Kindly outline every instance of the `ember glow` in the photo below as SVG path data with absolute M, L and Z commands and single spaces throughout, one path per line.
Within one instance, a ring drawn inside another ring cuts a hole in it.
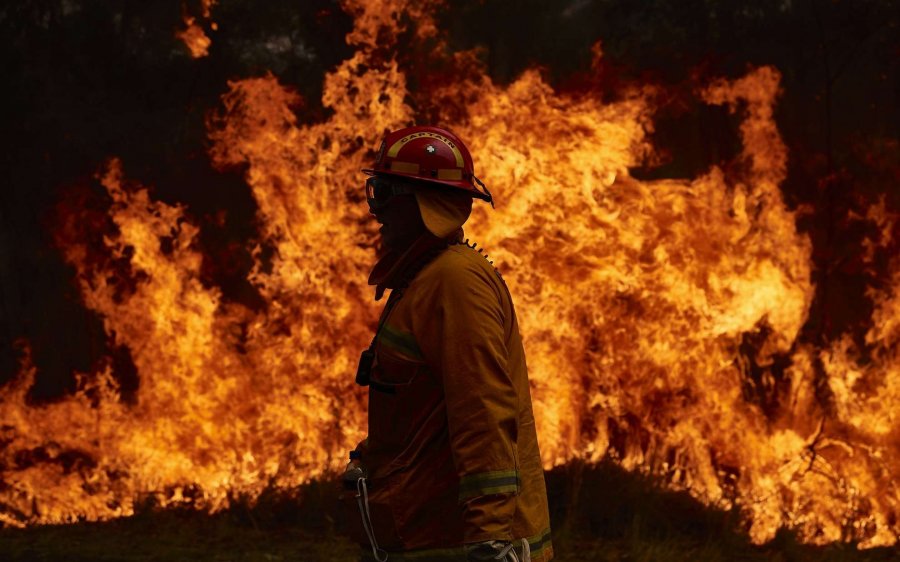
M 410 92 L 406 72 L 395 60 L 381 61 L 375 51 L 400 25 L 386 14 L 410 10 L 398 0 L 389 8 L 360 0 L 343 3 L 357 24 L 347 39 L 358 51 L 325 78 L 322 104 L 333 112 L 327 120 L 304 126 L 296 119 L 304 101 L 273 74 L 233 81 L 208 121 L 209 159 L 219 169 L 242 166 L 257 204 L 263 241 L 276 250 L 270 260 L 258 246 L 250 279 L 267 303 L 259 313 L 234 303 L 200 281 L 201 255 L 194 244 L 199 231 L 182 208 L 154 200 L 146 187 L 128 180 L 128 163 L 112 157 L 97 176 L 112 200 L 108 215 L 116 230 L 97 248 L 78 235 L 79 209 L 72 209 L 56 234 L 67 261 L 76 269 L 83 302 L 102 316 L 107 333 L 129 350 L 141 380 L 134 404 L 121 401 L 110 369 L 83 374 L 77 394 L 57 403 L 29 407 L 24 398 L 35 372 L 26 356 L 19 379 L 0 389 L 0 421 L 5 446 L 0 450 L 0 521 L 12 525 L 106 519 L 131 514 L 137 501 L 153 495 L 163 506 L 187 502 L 214 511 L 227 505 L 229 494 L 257 495 L 269 485 L 290 488 L 340 468 L 346 452 L 364 436 L 365 398 L 352 381 L 359 350 L 367 345 L 379 311 L 366 280 L 376 234 L 363 201 L 359 169 L 368 164 L 383 130 L 409 125 L 417 117 L 408 97 L 468 100 L 436 111 L 470 145 L 480 175 L 497 197 L 497 210 L 477 205 L 466 234 L 486 247 L 514 294 L 528 359 L 544 466 L 550 468 L 580 457 L 595 462 L 609 455 L 629 469 L 653 473 L 710 504 L 744 508 L 753 540 L 764 543 L 782 526 L 795 528 L 812 544 L 853 539 L 868 547 L 896 543 L 900 502 L 900 424 L 894 410 L 900 402 L 900 259 L 889 284 L 870 293 L 877 305 L 865 340 L 875 353 L 865 360 L 850 338 L 819 348 L 798 339 L 812 306 L 812 247 L 781 195 L 789 156 L 773 119 L 781 80 L 777 68 L 757 67 L 740 79 L 698 85 L 697 97 L 739 115 L 743 149 L 732 175 L 715 166 L 692 180 L 638 181 L 628 171 L 652 156 L 653 91 L 636 87 L 614 103 L 553 90 L 536 71 L 527 71 L 507 87 L 495 85 L 483 71 L 439 90 Z M 897 217 L 875 207 L 867 219 L 878 225 L 885 245 Z M 425 10 L 415 13 L 422 38 L 437 36 Z M 781 380 L 772 378 L 775 359 L 788 361 Z

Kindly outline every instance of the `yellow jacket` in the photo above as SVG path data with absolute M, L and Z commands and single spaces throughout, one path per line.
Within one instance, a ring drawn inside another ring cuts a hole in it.
M 405 288 L 392 289 L 375 342 L 375 361 L 370 375 L 368 439 L 358 447 L 369 476 L 369 501 L 375 535 L 380 547 L 389 552 L 391 561 L 464 561 L 463 544 L 491 540 L 529 541 L 532 561 L 543 562 L 552 559 L 547 499 L 535 428 L 525 357 L 514 308 L 507 286 L 498 273 L 478 251 L 462 243 L 452 243 L 423 265 Z M 357 534 L 366 547 L 365 535 Z

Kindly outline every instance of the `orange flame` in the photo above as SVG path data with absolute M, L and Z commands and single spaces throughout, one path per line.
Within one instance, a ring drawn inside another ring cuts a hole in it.
M 129 266 L 129 291 L 112 286 L 121 272 L 86 259 L 87 249 L 78 239 L 66 242 L 65 257 L 76 268 L 85 304 L 102 315 L 107 332 L 130 351 L 142 381 L 135 404 L 122 403 L 109 370 L 82 377 L 78 393 L 65 401 L 36 408 L 24 404 L 33 369 L 26 359 L 19 381 L 0 390 L 0 426 L 11 428 L 3 454 L 0 521 L 11 524 L 109 518 L 131 513 L 141 494 L 156 494 L 164 505 L 188 501 L 213 511 L 225 505 L 229 491 L 257 495 L 268 485 L 291 487 L 339 467 L 345 451 L 364 435 L 364 398 L 351 381 L 357 355 L 368 342 L 377 311 L 366 283 L 374 238 L 361 193 L 359 169 L 368 163 L 382 131 L 414 122 L 417 113 L 405 100 L 429 98 L 436 115 L 469 142 L 480 174 L 498 197 L 496 213 L 477 206 L 466 231 L 487 242 L 514 295 L 527 350 L 543 459 L 547 468 L 581 457 L 594 462 L 609 455 L 631 469 L 650 472 L 712 504 L 745 508 L 754 541 L 768 541 L 780 526 L 794 527 L 811 543 L 856 539 L 864 546 L 894 544 L 898 530 L 899 425 L 892 411 L 900 399 L 900 260 L 889 288 L 871 295 L 878 305 L 866 340 L 875 353 L 865 365 L 850 339 L 821 350 L 798 340 L 812 301 L 811 246 L 781 196 L 788 154 L 772 118 L 780 76 L 774 68 L 760 67 L 737 81 L 718 81 L 698 92 L 706 103 L 723 105 L 742 116 L 740 170 L 731 180 L 716 165 L 694 180 L 638 181 L 627 170 L 651 156 L 652 90 L 635 89 L 614 103 L 554 91 L 536 71 L 527 71 L 509 86 L 498 86 L 481 71 L 424 92 L 409 92 L 404 69 L 376 53 L 401 25 L 390 14 L 413 13 L 421 39 L 438 37 L 427 4 L 344 2 L 357 23 L 347 40 L 359 50 L 326 78 L 322 101 L 332 116 L 319 124 L 300 125 L 295 114 L 301 98 L 271 75 L 230 82 L 219 112 L 209 118 L 210 157 L 215 167 L 245 166 L 247 182 L 258 205 L 262 239 L 276 250 L 270 264 L 258 258 L 250 278 L 268 305 L 259 314 L 227 301 L 199 280 L 201 257 L 193 244 L 198 231 L 181 208 L 153 200 L 145 188 L 125 182 L 119 161 L 111 161 L 100 179 L 113 201 L 109 213 L 118 233 L 106 238 L 104 252 Z M 878 207 L 869 216 L 888 235 L 895 219 Z M 832 399 L 822 400 L 816 365 L 821 364 Z M 472 53 L 457 53 L 454 64 L 473 64 Z M 788 366 L 777 381 L 772 366 L 786 358 Z M 34 462 L 16 464 L 25 451 Z
M 216 30 L 218 25 L 210 20 L 211 16 L 211 9 L 217 0 L 201 0 L 201 16 L 198 18 L 188 13 L 185 6 L 184 11 L 183 20 L 186 28 L 176 32 L 176 37 L 184 42 L 190 53 L 192 58 L 201 58 L 209 55 L 208 50 L 212 43 L 212 41 L 207 35 L 202 26 L 203 22 L 210 21 L 210 28 Z

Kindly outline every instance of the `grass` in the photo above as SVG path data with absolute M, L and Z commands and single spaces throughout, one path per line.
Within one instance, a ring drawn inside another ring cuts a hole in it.
M 0 530 L 0 561 L 134 562 L 145 561 L 254 562 L 258 561 L 355 562 L 360 548 L 343 538 L 336 502 L 336 482 L 314 482 L 290 494 L 272 490 L 253 504 L 237 497 L 229 510 L 211 516 L 191 509 L 161 510 L 150 504 L 143 505 L 135 516 L 114 521 Z M 821 547 L 802 545 L 791 532 L 782 529 L 768 545 L 751 545 L 738 512 L 709 509 L 685 494 L 663 490 L 649 478 L 625 472 L 609 462 L 595 467 L 572 465 L 546 473 L 557 562 L 883 562 L 900 560 L 900 548 L 857 550 L 853 544 L 837 544 Z

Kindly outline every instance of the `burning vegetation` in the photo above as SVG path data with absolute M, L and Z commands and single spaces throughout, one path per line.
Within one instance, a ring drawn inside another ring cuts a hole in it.
M 547 469 L 576 460 L 612 459 L 629 470 L 651 474 L 713 506 L 742 509 L 753 541 L 765 542 L 786 526 L 810 543 L 853 540 L 866 547 L 895 544 L 900 528 L 900 419 L 900 265 L 896 203 L 886 196 L 847 212 L 843 219 L 863 226 L 856 262 L 859 276 L 874 281 L 852 298 L 866 298 L 864 324 L 826 337 L 816 330 L 830 297 L 823 294 L 822 264 L 811 222 L 825 210 L 785 196 L 790 154 L 776 123 L 784 69 L 755 64 L 728 78 L 697 75 L 678 103 L 721 109 L 739 148 L 684 178 L 639 173 L 674 158 L 654 145 L 657 117 L 673 97 L 658 80 L 622 80 L 609 95 L 615 62 L 594 42 L 590 69 L 568 88 L 553 85 L 545 72 L 532 68 L 507 81 L 493 78 L 476 49 L 457 49 L 442 31 L 443 8 L 436 2 L 344 0 L 339 8 L 354 19 L 345 39 L 353 51 L 325 73 L 319 101 L 305 98 L 272 69 L 229 80 L 216 105 L 203 108 L 206 162 L 221 174 L 240 177 L 252 197 L 253 233 L 220 246 L 223 256 L 211 255 L 204 231 L 224 228 L 224 213 L 197 214 L 188 203 L 157 195 L 122 155 L 110 150 L 94 181 L 68 188 L 54 205 L 51 239 L 73 273 L 81 303 L 101 320 L 108 350 L 77 374 L 75 390 L 49 402 L 30 398 L 38 374 L 27 338 L 20 339 L 17 372 L 0 390 L 0 523 L 16 526 L 126 517 L 148 495 L 162 506 L 188 504 L 212 511 L 222 510 L 236 494 L 253 497 L 270 487 L 293 488 L 340 468 L 346 451 L 364 436 L 365 401 L 352 376 L 359 350 L 366 346 L 379 310 L 366 283 L 378 236 L 367 216 L 359 170 L 370 162 L 382 131 L 424 120 L 449 126 L 468 142 L 477 171 L 496 195 L 497 211 L 476 207 L 466 233 L 486 246 L 515 298 L 528 358 L 542 458 Z M 177 34 L 194 58 L 208 56 L 212 43 L 198 22 L 212 22 L 217 6 L 207 0 Z M 854 183 L 835 171 L 819 183 L 821 190 Z M 215 198 L 216 184 L 183 186 Z M 399 44 L 418 56 L 393 56 Z M 276 36 L 269 43 L 276 51 L 286 44 Z M 211 279 L 229 277 L 239 289 Z M 122 376 L 124 362 L 137 381 Z

